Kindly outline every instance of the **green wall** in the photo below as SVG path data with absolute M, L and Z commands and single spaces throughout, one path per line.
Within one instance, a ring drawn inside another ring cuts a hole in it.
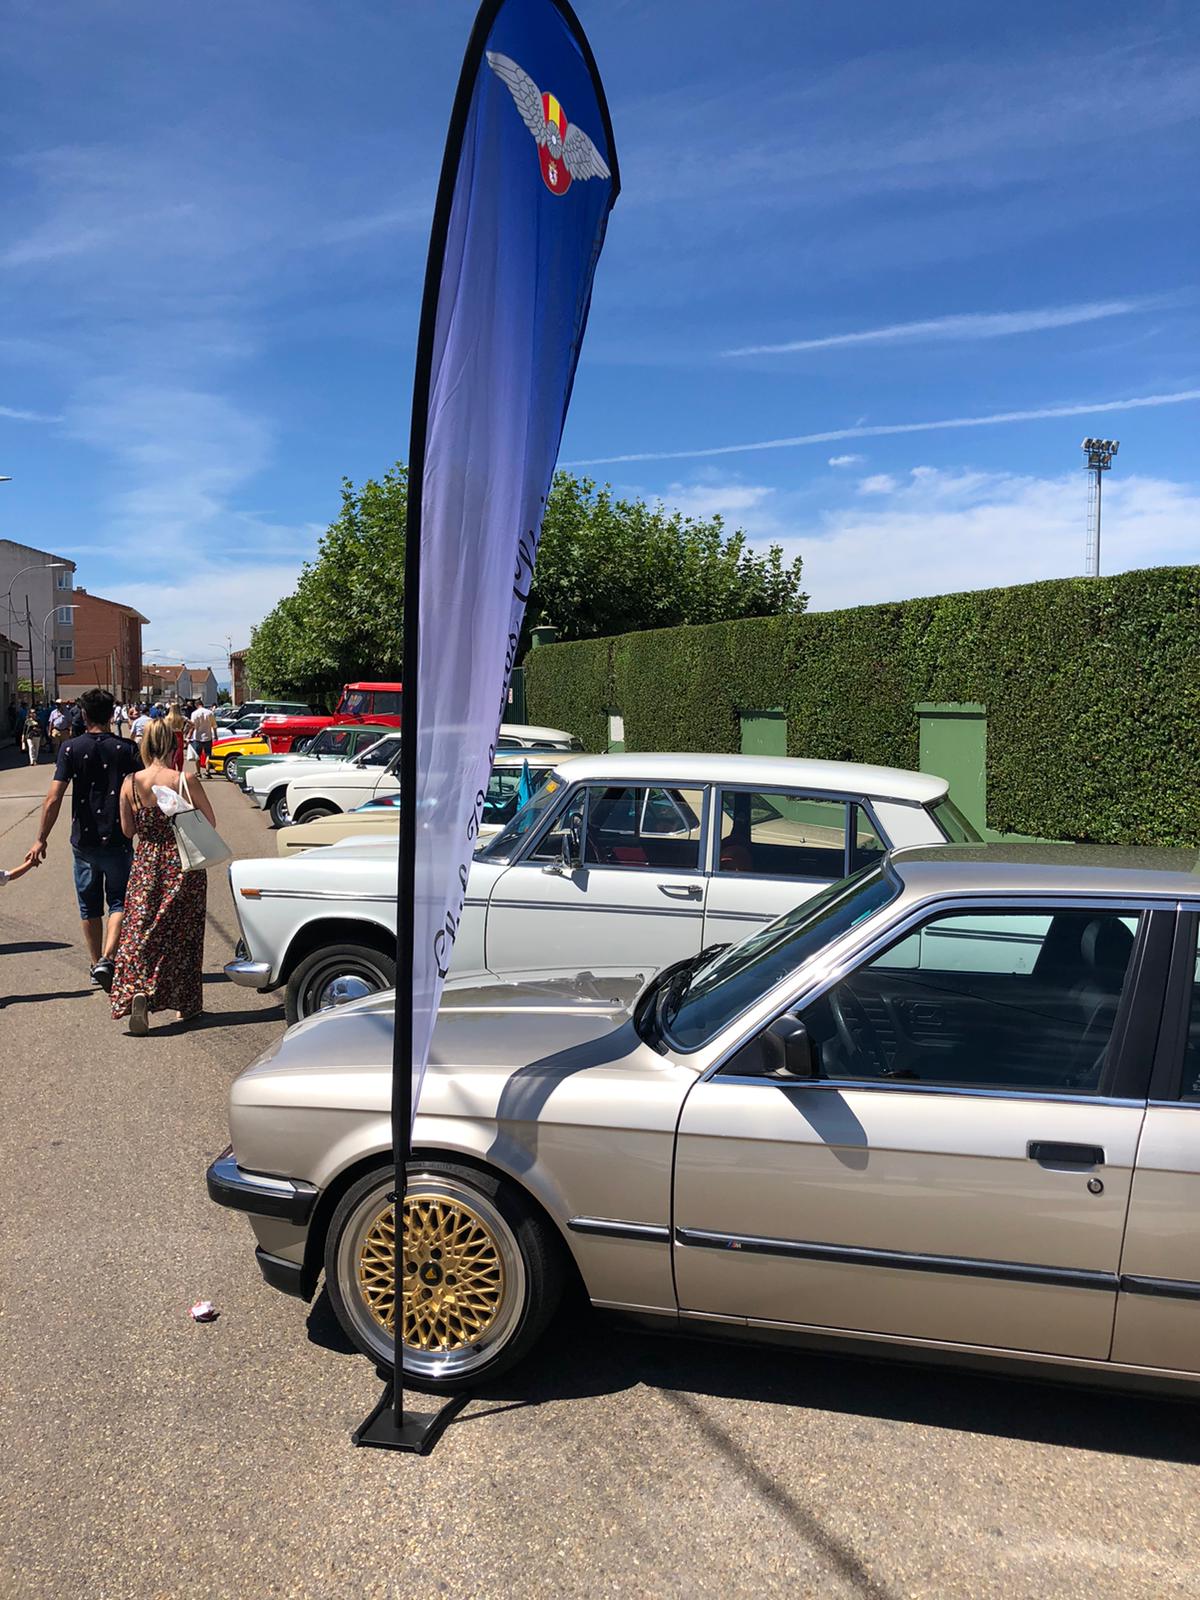
M 540 648 L 525 659 L 529 720 L 575 731 L 591 751 L 605 749 L 609 709 L 621 711 L 629 750 L 740 750 L 743 713 L 780 706 L 786 714 L 788 754 L 916 767 L 919 761 L 920 703 L 977 702 L 987 707 L 986 822 L 997 832 L 1130 843 L 1200 844 L 1200 566 L 1146 569 L 1109 578 L 1062 580 L 831 612 L 671 629 Z

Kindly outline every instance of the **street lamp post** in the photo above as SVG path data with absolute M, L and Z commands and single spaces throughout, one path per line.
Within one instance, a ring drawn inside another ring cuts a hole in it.
M 18 581 L 24 574 L 34 571 L 66 570 L 71 565 L 67 562 L 55 561 L 56 562 L 32 564 L 18 571 L 8 588 L 6 599 L 8 618 L 8 625 L 10 629 L 15 625 L 12 592 Z M 27 592 L 26 597 L 26 619 L 29 636 L 30 693 L 34 699 L 34 675 L 35 669 L 32 640 L 32 626 L 29 603 L 29 596 Z M 11 481 L 9 477 L 0 481 Z
M 50 619 L 60 610 L 64 609 L 71 610 L 78 609 L 78 604 L 71 604 L 53 607 L 46 615 L 42 630 L 43 646 L 44 681 L 43 685 L 44 691 L 49 695 L 48 684 L 49 672 L 50 645 L 48 632 Z M 55 649 L 54 674 L 54 692 L 50 698 L 57 701 L 57 649 Z
M 1087 576 L 1100 576 L 1101 490 L 1103 473 L 1111 469 L 1112 461 L 1119 449 L 1119 441 L 1089 437 L 1083 440 L 1081 447 L 1086 453 L 1089 478 L 1085 572 Z

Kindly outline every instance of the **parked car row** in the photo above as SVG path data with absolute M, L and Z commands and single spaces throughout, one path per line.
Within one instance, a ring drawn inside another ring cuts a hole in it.
M 922 830 L 951 841 L 965 833 L 937 780 L 807 772 L 807 784 L 724 757 L 578 757 L 556 789 L 533 799 L 477 860 L 470 883 L 477 920 L 460 938 L 477 970 L 447 984 L 418 1111 L 405 1211 L 402 1308 L 406 1382 L 444 1393 L 484 1383 L 529 1352 L 573 1280 L 607 1313 L 659 1329 L 1155 1388 L 1200 1383 L 1200 1236 L 1190 1219 L 1200 1200 L 1200 875 L 1196 852 L 916 842 Z M 390 1365 L 396 1312 L 391 1126 L 391 996 L 377 995 L 308 1017 L 232 1085 L 231 1146 L 208 1170 L 211 1198 L 249 1213 L 265 1280 L 307 1301 L 323 1277 L 345 1333 L 378 1364 Z M 241 981 L 281 981 L 291 908 L 303 906 L 297 934 L 326 912 L 311 874 L 332 889 L 338 917 L 383 917 L 383 886 L 365 848 L 352 846 L 290 861 L 238 863 L 233 884 L 252 955 Z M 768 923 L 767 897 L 782 885 L 795 900 L 836 871 L 839 880 Z M 289 900 L 270 873 L 285 866 L 314 887 Z

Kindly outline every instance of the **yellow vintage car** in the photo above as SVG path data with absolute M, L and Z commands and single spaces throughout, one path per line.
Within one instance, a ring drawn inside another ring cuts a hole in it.
M 210 767 L 213 772 L 224 775 L 236 782 L 238 759 L 247 754 L 270 754 L 270 744 L 257 732 L 262 716 L 256 715 L 241 719 L 222 735 L 219 730 L 218 737 L 213 743 L 210 759 Z

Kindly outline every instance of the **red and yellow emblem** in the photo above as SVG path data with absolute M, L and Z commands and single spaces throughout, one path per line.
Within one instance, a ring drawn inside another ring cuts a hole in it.
M 611 172 L 591 138 L 577 126 L 569 124 L 562 106 L 553 94 L 540 92 L 531 77 L 510 58 L 489 50 L 487 57 L 489 65 L 508 88 L 521 116 L 536 142 L 541 173 L 547 188 L 556 195 L 564 195 L 574 179 L 610 178 Z

